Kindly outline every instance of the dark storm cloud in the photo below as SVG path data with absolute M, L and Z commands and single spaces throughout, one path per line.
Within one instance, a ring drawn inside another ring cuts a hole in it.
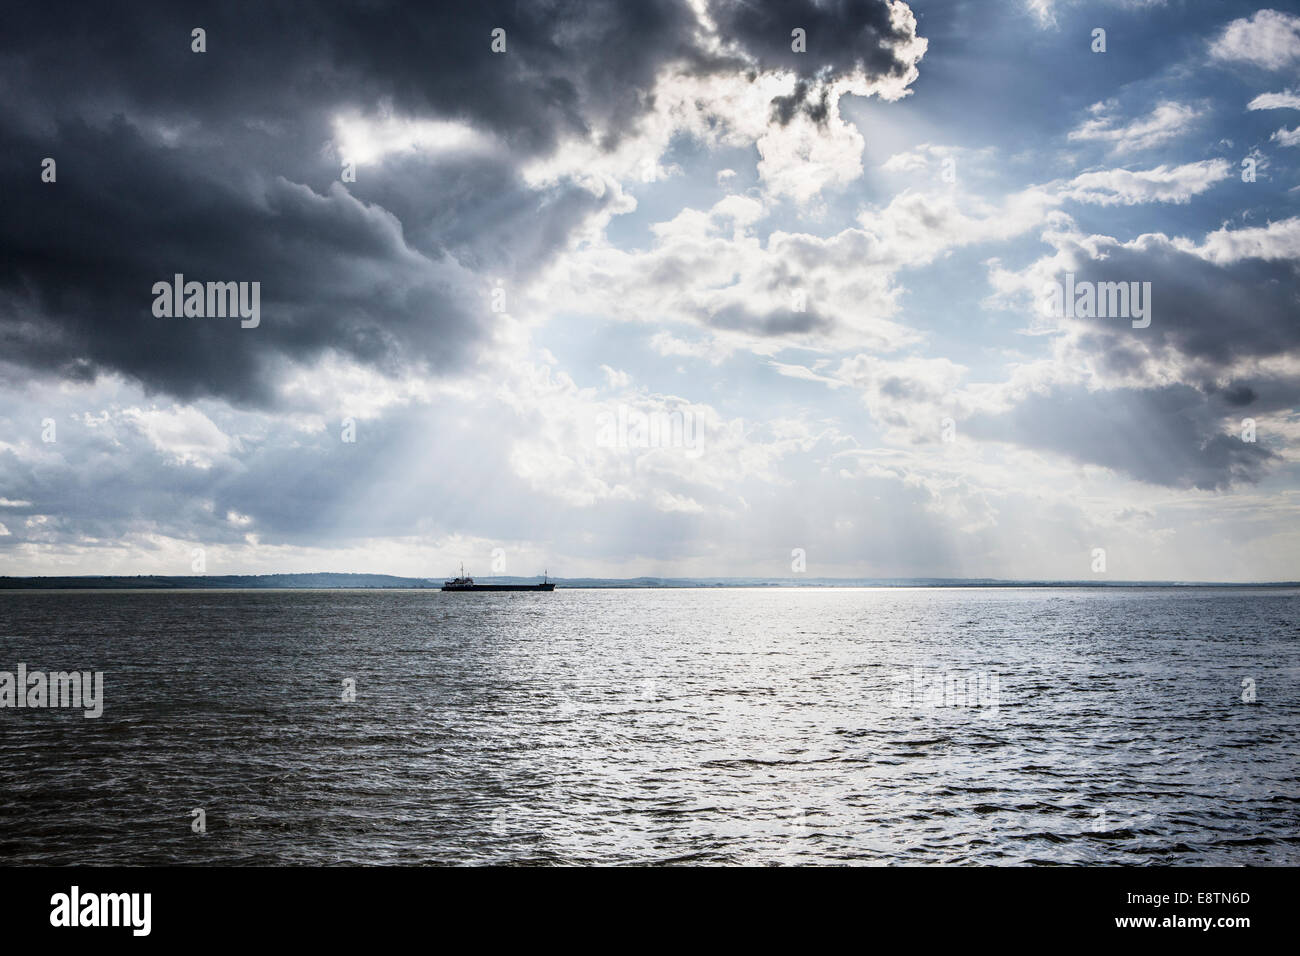
M 1255 482 L 1278 456 L 1259 442 L 1247 442 L 1220 429 L 1221 417 L 1237 413 L 1237 409 L 1186 385 L 1161 388 L 1090 391 L 1082 387 L 1057 389 L 1048 394 L 1034 394 L 1006 414 L 973 416 L 966 424 L 966 432 L 977 438 L 1012 442 L 1028 447 L 1053 451 L 1080 463 L 1101 465 L 1150 484 L 1220 490 L 1236 482 Z
M 664 64 L 699 73 L 784 65 L 803 71 L 848 68 L 859 62 L 882 73 L 899 68 L 888 48 L 895 39 L 884 3 L 793 4 L 788 13 L 815 38 L 813 59 L 791 60 L 785 19 L 729 2 L 715 6 L 727 53 L 701 43 L 696 15 L 683 0 L 636 3 L 302 4 L 31 3 L 10 10 L 0 41 L 0 178 L 5 190 L 5 214 L 0 220 L 0 344 L 8 361 L 82 381 L 111 370 L 183 399 L 207 395 L 256 406 L 273 403 L 277 371 L 332 350 L 380 368 L 448 369 L 468 363 L 488 335 L 487 287 L 471 273 L 495 269 L 523 279 L 566 244 L 575 226 L 610 201 L 570 183 L 530 189 L 518 166 L 575 136 L 612 148 L 651 106 L 653 81 Z M 382 108 L 397 116 L 465 121 L 503 145 L 496 155 L 396 158 L 369 168 L 344 192 L 331 143 L 334 118 L 346 112 L 372 117 Z M 213 319 L 159 319 L 150 314 L 152 285 L 179 272 L 194 281 L 260 281 L 263 321 L 256 330 Z M 57 160 L 57 183 L 39 181 L 44 157 Z M 191 52 L 191 29 L 206 30 L 207 53 Z M 491 32 L 506 30 L 507 53 L 491 52 Z
M 1129 316 L 1070 320 L 1074 355 L 1109 376 L 1156 383 L 1180 377 L 1185 385 L 1096 391 L 1060 388 L 1049 395 L 1033 395 L 1007 415 L 979 417 L 971 421 L 971 433 L 1057 451 L 1078 461 L 1106 466 L 1144 481 L 1168 486 L 1222 489 L 1239 482 L 1256 482 L 1279 457 L 1264 444 L 1241 441 L 1241 419 L 1292 409 L 1300 398 L 1300 381 L 1283 370 L 1256 363 L 1295 354 L 1300 348 L 1300 273 L 1295 262 L 1269 254 L 1213 261 L 1154 233 L 1129 244 L 1105 239 L 1094 255 L 1073 268 L 1075 283 L 1149 283 L 1149 327 L 1133 328 Z
M 399 223 L 383 210 L 363 205 L 337 185 L 323 194 L 263 172 L 229 173 L 230 158 L 187 147 L 161 148 L 119 117 L 102 131 L 74 121 L 57 130 L 59 175 L 57 184 L 32 183 L 30 174 L 7 197 L 6 249 L 0 279 L 10 296 L 0 335 L 6 357 L 42 370 L 60 370 L 84 379 L 92 369 L 116 370 L 176 396 L 221 395 L 235 401 L 263 403 L 269 399 L 268 376 L 278 355 L 310 359 L 329 347 L 371 364 L 383 364 L 398 344 L 414 349 L 419 359 L 435 368 L 451 363 L 479 333 L 472 306 L 446 275 L 405 248 Z M 241 329 L 237 319 L 154 317 L 152 286 L 178 273 L 197 281 L 260 281 L 262 324 L 256 329 Z M 5 162 L 4 176 L 16 176 L 15 163 Z M 28 156 L 42 144 L 23 140 Z
M 432 160 L 417 152 L 389 156 L 378 175 L 366 174 L 348 188 L 357 198 L 391 212 L 402 224 L 406 244 L 433 258 L 452 256 L 466 268 L 497 277 L 497 270 L 523 276 L 542 266 L 580 223 L 606 205 L 608 197 L 597 197 L 588 190 L 565 184 L 529 187 L 520 180 L 514 159 L 499 155 L 450 155 Z
M 910 26 L 894 26 L 889 5 L 871 0 L 793 0 L 781 3 L 759 3 L 748 0 L 724 0 L 710 4 L 709 11 L 722 37 L 733 38 L 762 69 L 781 68 L 797 73 L 801 79 L 792 93 L 772 101 L 772 117 L 784 125 L 801 109 L 819 123 L 827 117 L 829 106 L 824 89 L 818 89 L 814 79 L 840 75 L 861 69 L 869 76 L 902 76 L 912 66 L 911 62 L 897 55 L 897 48 L 914 38 Z M 805 52 L 792 50 L 792 31 L 797 28 L 805 31 Z
M 337 165 L 321 152 L 337 110 L 388 100 L 396 111 L 466 118 L 498 134 L 521 156 L 549 147 L 556 135 L 586 130 L 580 105 L 604 120 L 634 114 L 613 98 L 589 102 L 612 88 L 604 82 L 577 96 L 585 76 L 564 66 L 569 60 L 617 79 L 625 91 L 652 77 L 651 63 L 636 50 L 656 51 L 653 35 L 675 25 L 642 6 L 632 18 L 645 32 L 635 49 L 610 50 L 628 39 L 600 12 L 577 21 L 573 39 L 594 55 L 575 59 L 557 44 L 560 21 L 578 18 L 574 7 L 542 22 L 523 5 L 432 14 L 377 4 L 361 9 L 265 6 L 185 12 L 156 4 L 122 9 L 29 7 L 14 14 L 1 66 L 9 139 L 0 166 L 7 194 L 0 287 L 5 293 L 0 339 L 7 359 L 81 380 L 110 369 L 182 398 L 213 394 L 238 402 L 268 404 L 278 359 L 310 360 L 328 348 L 382 368 L 401 361 L 435 370 L 462 363 L 485 335 L 487 289 L 478 303 L 444 271 L 411 255 L 408 245 L 447 265 L 446 254 L 461 254 L 468 265 L 501 265 L 518 253 L 523 269 L 538 265 L 599 202 L 583 189 L 558 187 L 537 195 L 518 180 L 513 155 L 462 169 L 367 170 L 357 195 L 367 202 L 392 202 L 395 218 L 339 192 Z M 260 281 L 266 320 L 256 331 L 209 319 L 157 319 L 150 313 L 152 284 L 179 272 L 199 281 Z M 487 41 L 494 26 L 505 27 L 514 48 L 505 58 L 491 54 Z M 45 155 L 58 161 L 58 182 L 46 185 L 33 175 Z M 207 30 L 208 53 L 190 52 L 190 29 L 197 24 Z
M 1294 261 L 1249 258 L 1217 264 L 1180 248 L 1161 237 L 1149 236 L 1132 245 L 1108 244 L 1101 260 L 1090 260 L 1075 270 L 1076 281 L 1151 283 L 1151 325 L 1137 330 L 1122 319 L 1104 318 L 1088 320 L 1088 328 L 1079 337 L 1080 347 L 1101 357 L 1105 368 L 1125 375 L 1143 369 L 1149 362 L 1166 360 L 1173 356 L 1192 361 L 1204 377 L 1201 387 L 1215 388 L 1214 382 L 1236 362 L 1285 354 L 1300 349 L 1300 271 Z M 1236 397 L 1241 404 L 1249 401 L 1249 383 L 1237 383 Z
M 617 127 L 634 119 L 659 67 L 667 59 L 700 57 L 690 44 L 694 17 L 684 3 L 654 0 L 632 4 L 480 2 L 465 4 L 381 3 L 288 3 L 162 4 L 154 2 L 29 4 L 9 12 L 0 47 L 7 83 L 23 84 L 42 113 L 126 108 L 209 123 L 224 121 L 321 122 L 325 112 L 347 104 L 369 109 L 386 98 L 398 114 L 464 117 L 510 141 L 515 150 L 543 152 L 563 134 L 586 131 L 592 119 Z M 494 55 L 489 47 L 492 29 L 506 29 L 508 54 Z M 207 54 L 191 53 L 191 29 L 207 30 Z

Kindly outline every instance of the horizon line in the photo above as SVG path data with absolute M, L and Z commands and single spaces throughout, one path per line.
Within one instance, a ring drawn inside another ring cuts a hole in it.
M 1300 587 L 1300 581 L 1288 580 L 1227 581 L 1132 579 L 1101 580 L 1079 579 L 912 576 L 888 577 L 833 577 L 693 576 L 671 577 L 644 574 L 626 578 L 585 575 L 570 577 L 547 576 L 553 582 L 578 587 L 669 588 L 673 587 L 714 588 L 737 587 L 935 587 L 1057 587 L 1082 588 L 1131 587 Z M 188 584 L 200 588 L 230 587 L 230 581 L 264 581 L 269 579 L 324 578 L 381 579 L 392 583 L 371 585 L 376 589 L 427 589 L 440 587 L 441 578 L 391 574 L 379 572 L 276 572 L 180 575 L 152 573 L 128 574 L 0 575 L 0 590 L 87 588 L 151 589 L 147 581 Z M 529 581 L 542 575 L 493 575 L 480 578 L 484 581 Z M 302 585 L 285 585 L 281 589 L 312 589 Z M 319 589 L 338 589 L 347 585 L 337 584 Z M 132 581 L 142 581 L 138 588 L 128 586 Z

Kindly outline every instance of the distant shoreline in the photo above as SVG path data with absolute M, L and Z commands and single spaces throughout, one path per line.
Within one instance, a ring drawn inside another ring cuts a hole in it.
M 1300 582 L 1068 581 L 1038 580 L 911 578 L 877 579 L 817 578 L 577 578 L 550 578 L 562 589 L 618 589 L 841 588 L 1048 588 L 1071 589 L 1124 588 L 1298 588 Z M 328 573 L 300 574 L 230 575 L 48 576 L 0 577 L 0 590 L 210 590 L 260 589 L 273 590 L 438 590 L 442 580 L 383 575 Z M 532 583 L 539 578 L 497 576 L 480 578 L 480 583 L 519 584 Z

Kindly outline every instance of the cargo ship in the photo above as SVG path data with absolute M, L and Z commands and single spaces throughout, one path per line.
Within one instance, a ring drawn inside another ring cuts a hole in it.
M 544 573 L 544 579 L 542 583 L 534 584 L 513 584 L 509 585 L 487 584 L 475 584 L 472 577 L 466 576 L 462 564 L 460 576 L 450 580 L 444 581 L 441 591 L 466 592 L 486 592 L 521 591 L 536 592 L 540 591 L 549 592 L 554 590 L 555 584 L 547 580 L 548 575 Z

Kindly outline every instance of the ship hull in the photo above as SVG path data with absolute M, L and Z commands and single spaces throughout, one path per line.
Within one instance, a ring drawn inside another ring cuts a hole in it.
M 546 592 L 554 591 L 555 583 L 545 583 L 533 585 L 493 585 L 443 586 L 440 590 L 450 592 L 537 592 L 541 591 Z

